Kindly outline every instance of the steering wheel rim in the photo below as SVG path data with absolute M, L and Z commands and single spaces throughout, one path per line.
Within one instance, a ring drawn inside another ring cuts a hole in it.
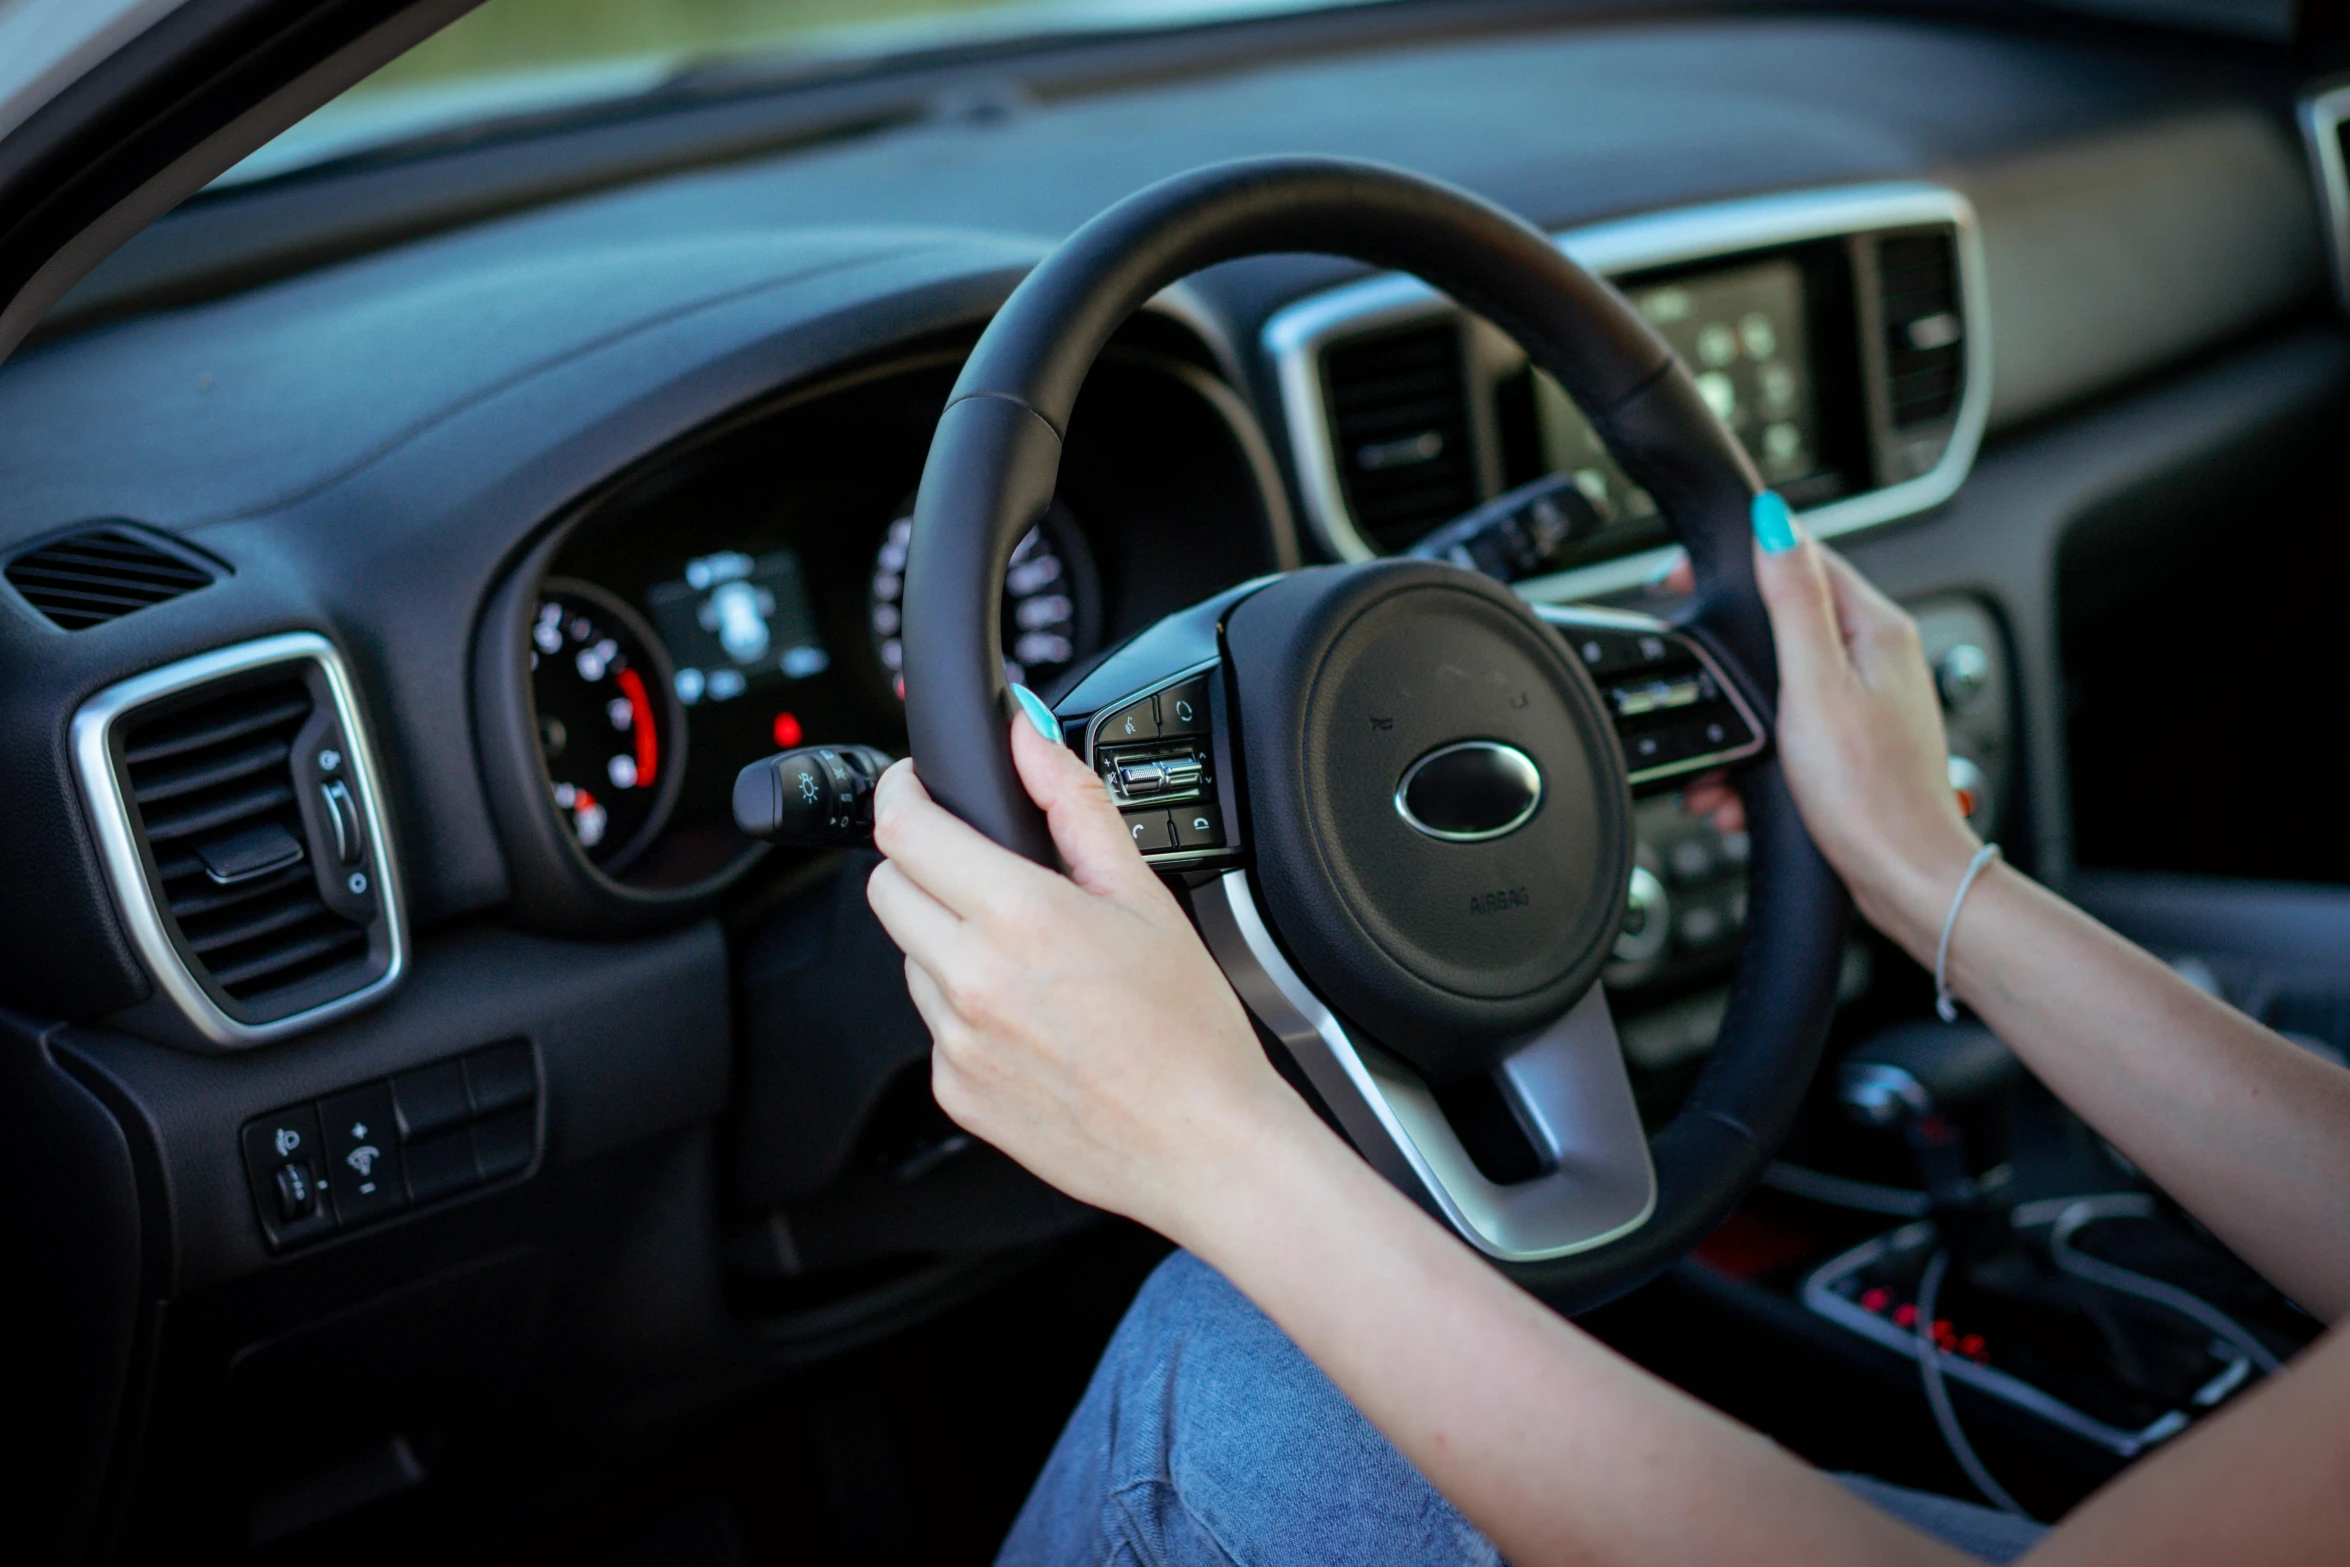
M 1072 235 L 1020 285 L 982 336 L 942 412 L 918 494 L 906 579 L 905 677 L 911 749 L 931 794 L 997 842 L 1043 864 L 1053 862 L 1048 834 L 1010 764 L 995 602 L 1011 550 L 1052 500 L 1067 423 L 1086 374 L 1114 331 L 1159 290 L 1207 266 L 1263 252 L 1319 252 L 1413 273 L 1500 327 L 1563 386 L 1626 471 L 1652 494 L 1691 558 L 1697 586 L 1681 627 L 1704 644 L 1767 722 L 1778 682 L 1768 620 L 1753 579 L 1749 511 L 1761 481 L 1663 340 L 1613 289 L 1574 264 L 1540 231 L 1471 193 L 1382 164 L 1326 158 L 1261 158 L 1214 165 L 1163 181 L 1112 207 Z M 1633 1232 L 1573 1255 L 1504 1265 L 1514 1278 L 1565 1311 L 1589 1308 L 1650 1278 L 1694 1247 L 1734 1206 L 1790 1128 L 1814 1069 L 1833 1005 L 1849 899 L 1805 829 L 1773 756 L 1738 773 L 1752 843 L 1747 934 L 1714 1053 L 1674 1119 L 1648 1140 L 1656 1194 L 1652 1215 Z

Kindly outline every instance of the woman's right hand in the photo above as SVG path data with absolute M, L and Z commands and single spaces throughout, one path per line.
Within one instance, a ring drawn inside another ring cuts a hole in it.
M 1964 820 L 1948 778 L 1948 749 L 1936 693 L 1914 621 L 1838 555 L 1796 530 L 1793 546 L 1773 553 L 1756 544 L 1755 573 L 1771 619 L 1779 668 L 1777 747 L 1785 775 L 1808 828 L 1870 922 L 1929 965 L 1949 898 L 1980 842 Z

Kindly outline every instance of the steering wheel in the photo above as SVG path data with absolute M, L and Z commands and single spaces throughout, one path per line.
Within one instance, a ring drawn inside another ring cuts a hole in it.
M 1642 1283 L 1690 1250 L 1727 1215 L 1789 1129 L 1816 1064 L 1835 994 L 1849 900 L 1810 838 L 1767 749 L 1732 775 L 1745 803 L 1752 851 L 1746 937 L 1711 1060 L 1670 1123 L 1645 1136 L 1598 978 L 1623 921 L 1635 839 L 1626 762 L 1590 672 L 1543 614 L 1481 575 L 1434 562 L 1393 560 L 1305 569 L 1230 590 L 1135 637 L 1058 700 L 1064 732 L 1100 760 L 1107 722 L 1190 736 L 1151 783 L 1213 781 L 1202 872 L 1183 878 L 1202 934 L 1261 1028 L 1283 1046 L 1364 1156 L 1527 1287 L 1566 1312 L 1588 1308 Z M 1655 497 L 1693 562 L 1697 589 L 1677 628 L 1766 727 L 1778 679 L 1768 623 L 1752 577 L 1750 515 L 1759 477 L 1666 344 L 1627 303 L 1525 222 L 1464 191 L 1383 165 L 1318 157 L 1219 163 L 1146 188 L 1076 231 L 1013 292 L 971 354 L 937 427 L 918 494 L 905 587 L 904 674 L 912 752 L 929 792 L 1000 844 L 1049 865 L 1051 842 L 1010 761 L 998 607 L 1009 554 L 1052 501 L 1067 423 L 1087 371 L 1119 325 L 1163 287 L 1209 265 L 1259 253 L 1316 251 L 1415 274 L 1507 332 L 1564 387 L 1626 471 Z M 1498 1111 L 1513 1118 L 1534 1158 L 1506 1170 L 1476 1156 L 1466 1122 Z

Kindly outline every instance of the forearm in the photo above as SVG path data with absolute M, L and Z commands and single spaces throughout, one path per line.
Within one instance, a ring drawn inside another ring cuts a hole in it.
M 1192 1202 L 1177 1236 L 1254 1299 L 1431 1481 L 1515 1562 L 1791 1561 L 1888 1564 L 1957 1561 L 1950 1553 L 1882 1516 L 1760 1438 L 1628 1364 L 1516 1288 L 1423 1215 L 1299 1107 L 1295 1118 L 1239 1139 Z
M 1970 892 L 1953 932 L 1949 960 L 1951 986 L 2051 1089 L 2252 1264 L 2308 1309 L 2330 1320 L 2350 1308 L 2350 1076 L 2185 982 L 2159 961 L 2015 871 L 1994 864 Z M 1946 868 L 1871 900 L 1871 917 L 1929 966 L 1956 876 Z

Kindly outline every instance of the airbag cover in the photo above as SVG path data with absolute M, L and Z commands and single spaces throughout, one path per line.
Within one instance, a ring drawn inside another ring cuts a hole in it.
M 1354 1023 L 1440 1081 L 1489 1068 L 1514 1040 L 1554 1019 L 1595 982 L 1623 918 L 1633 845 L 1624 762 L 1595 687 L 1557 634 L 1507 591 L 1472 573 L 1428 562 L 1382 562 L 1299 572 L 1242 602 L 1225 628 L 1240 715 L 1255 865 L 1269 916 L 1308 978 Z M 1520 751 L 1540 773 L 1537 806 L 1517 827 L 1472 841 L 1433 835 L 1399 809 L 1399 792 L 1417 764 L 1450 746 L 1489 741 Z

